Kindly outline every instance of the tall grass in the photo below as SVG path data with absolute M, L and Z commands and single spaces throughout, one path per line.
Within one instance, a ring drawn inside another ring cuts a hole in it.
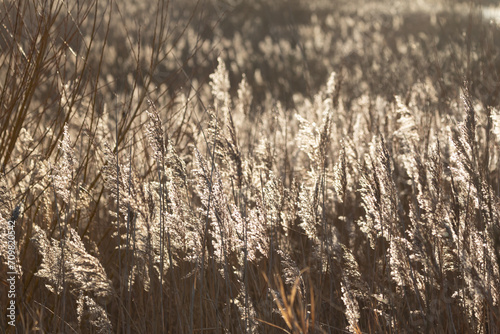
M 382 333 L 497 333 L 500 329 L 500 172 L 499 165 L 500 125 L 498 89 L 500 31 L 494 24 L 482 21 L 477 7 L 457 5 L 454 12 L 407 8 L 396 15 L 387 13 L 383 4 L 373 2 L 355 10 L 346 4 L 335 8 L 319 1 L 307 5 L 297 2 L 239 4 L 202 1 L 180 4 L 161 1 L 152 4 L 114 1 L 3 1 L 0 10 L 0 112 L 0 259 L 2 287 L 7 286 L 7 221 L 16 221 L 17 261 L 16 328 L 9 326 L 4 315 L 0 321 L 2 332 L 125 333 Z M 7 295 L 1 294 L 1 313 L 6 315 Z M 240 14 L 251 11 L 256 21 L 249 21 Z M 284 14 L 274 23 L 272 15 Z

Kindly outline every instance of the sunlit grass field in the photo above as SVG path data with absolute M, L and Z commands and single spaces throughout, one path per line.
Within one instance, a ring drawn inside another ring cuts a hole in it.
M 500 323 L 500 26 L 494 1 L 317 1 L 281 0 L 273 1 L 203 0 L 177 1 L 93 0 L 1 0 L 0 9 L 0 333 L 499 333 Z M 15 294 L 9 294 L 11 273 L 15 272 Z M 15 320 L 9 319 L 11 302 L 15 304 Z

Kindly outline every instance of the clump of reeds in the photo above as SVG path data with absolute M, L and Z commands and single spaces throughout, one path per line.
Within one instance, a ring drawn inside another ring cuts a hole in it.
M 255 23 L 235 22 L 236 14 L 221 17 L 211 9 L 222 9 L 212 1 L 181 4 L 159 1 L 149 7 L 139 3 L 48 1 L 5 1 L 0 12 L 0 74 L 0 121 L 0 278 L 5 286 L 7 230 L 15 220 L 17 331 L 104 333 L 215 333 L 451 332 L 496 333 L 500 328 L 500 211 L 500 121 L 495 74 L 499 52 L 493 42 L 500 34 L 497 28 L 479 22 L 472 11 L 468 19 L 466 52 L 457 52 L 463 44 L 462 26 L 443 13 L 429 18 L 425 31 L 411 24 L 416 17 L 365 16 L 347 9 L 326 14 L 305 5 L 240 5 L 257 13 L 290 10 L 268 32 L 262 25 L 274 23 L 267 16 Z M 246 28 L 236 33 L 223 30 L 240 24 Z M 140 22 L 129 21 L 136 14 L 146 19 Z M 2 317 L 0 327 L 13 331 Z M 168 26 L 174 16 L 178 25 Z

